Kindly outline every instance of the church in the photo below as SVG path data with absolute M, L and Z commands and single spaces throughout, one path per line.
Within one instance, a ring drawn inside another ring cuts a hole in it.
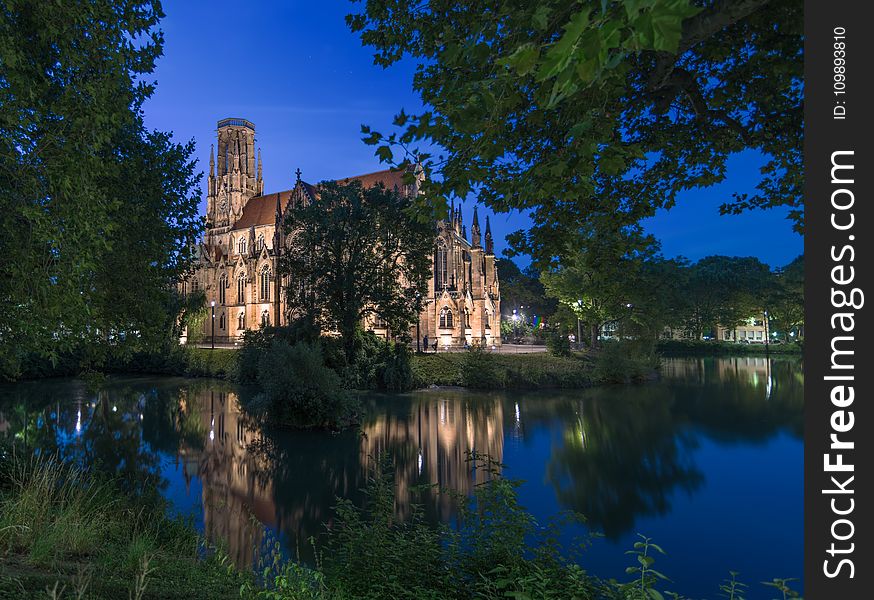
M 288 318 L 283 282 L 276 277 L 278 261 L 284 245 L 280 224 L 285 210 L 300 203 L 318 202 L 318 187 L 302 180 L 298 169 L 294 186 L 289 190 L 264 194 L 261 150 L 255 151 L 255 125 L 246 119 L 228 118 L 217 123 L 217 147 L 211 147 L 207 185 L 206 232 L 197 252 L 195 270 L 182 285 L 184 291 L 204 290 L 208 307 L 213 306 L 215 339 L 219 343 L 234 343 L 246 331 L 269 325 L 286 325 Z M 418 322 L 410 332 L 412 339 L 428 337 L 429 345 L 443 349 L 482 344 L 490 347 L 500 345 L 500 290 L 492 236 L 487 216 L 483 233 L 474 207 L 469 240 L 461 209 L 453 206 L 447 219 L 436 223 L 431 277 Z M 365 187 L 381 184 L 406 196 L 418 195 L 421 176 L 412 184 L 405 183 L 401 171 L 386 170 L 337 180 L 341 183 L 357 180 Z M 385 338 L 393 335 L 378 318 L 370 318 L 362 326 Z M 213 334 L 213 325 L 208 317 L 202 332 L 207 339 Z

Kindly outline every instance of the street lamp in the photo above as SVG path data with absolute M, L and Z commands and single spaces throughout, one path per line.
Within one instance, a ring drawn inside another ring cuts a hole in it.
M 211 301 L 212 325 L 212 349 L 215 349 L 215 300 Z
M 578 298 L 578 310 L 576 314 L 577 318 L 577 337 L 576 342 L 577 350 L 580 350 L 582 346 L 581 341 L 581 325 L 580 312 L 583 306 L 583 300 Z
M 420 334 L 421 310 L 421 294 L 417 291 L 415 295 L 416 301 L 417 318 L 416 327 L 416 352 L 419 353 L 421 352 L 420 341 Z

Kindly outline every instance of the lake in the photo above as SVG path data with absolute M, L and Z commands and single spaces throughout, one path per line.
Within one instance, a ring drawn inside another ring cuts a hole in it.
M 567 510 L 587 516 L 587 526 L 568 526 L 563 532 L 565 543 L 597 531 L 583 557 L 583 567 L 597 575 L 625 580 L 626 552 L 643 533 L 668 551 L 655 566 L 673 580 L 667 587 L 693 597 L 717 597 L 717 587 L 732 569 L 750 586 L 749 599 L 773 597 L 759 582 L 777 577 L 803 577 L 803 378 L 800 360 L 783 358 L 665 358 L 660 382 L 634 386 L 599 387 L 588 390 L 484 393 L 439 388 L 402 395 L 364 395 L 365 417 L 359 430 L 335 433 L 265 431 L 239 410 L 238 400 L 253 392 L 224 382 L 160 377 L 111 377 L 94 393 L 79 380 L 49 380 L 0 386 L 0 437 L 11 436 L 39 452 L 58 452 L 62 457 L 115 475 L 135 493 L 154 482 L 176 512 L 190 516 L 211 541 L 223 543 L 238 566 L 251 567 L 277 540 L 287 554 L 306 560 L 313 555 L 308 539 L 321 533 L 337 496 L 360 501 L 367 474 L 386 453 L 394 459 L 398 513 L 409 514 L 412 501 L 423 506 L 428 519 L 452 523 L 455 512 L 450 497 L 422 484 L 434 484 L 468 494 L 487 474 L 467 461 L 470 450 L 486 454 L 505 466 L 505 476 L 523 480 L 519 500 L 543 523 Z

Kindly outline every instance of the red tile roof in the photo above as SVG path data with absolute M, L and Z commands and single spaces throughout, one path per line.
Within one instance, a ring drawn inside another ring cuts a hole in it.
M 280 192 L 251 198 L 246 204 L 239 220 L 233 225 L 232 230 L 248 229 L 252 226 L 257 226 L 275 224 L 276 202 L 277 196 L 279 196 L 281 205 L 284 211 L 292 194 L 293 190 L 287 190 Z
M 238 230 L 247 229 L 252 226 L 270 225 L 275 223 L 275 211 L 277 195 L 279 196 L 282 210 L 286 210 L 288 202 L 294 190 L 288 190 L 251 198 L 246 204 L 240 219 L 233 225 L 232 230 Z M 385 170 L 339 180 L 337 181 L 343 185 L 355 180 L 360 181 L 363 187 L 368 188 L 376 185 L 381 182 L 389 189 L 404 190 L 403 171 Z M 301 183 L 313 199 L 318 197 L 317 187 L 302 181 Z

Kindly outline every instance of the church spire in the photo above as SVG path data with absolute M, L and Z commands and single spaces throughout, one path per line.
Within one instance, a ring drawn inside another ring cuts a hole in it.
M 209 167 L 209 176 L 210 178 L 214 177 L 215 171 L 214 148 L 211 144 L 210 154 Z
M 486 214 L 485 239 L 485 250 L 486 254 L 494 254 L 493 247 L 493 241 L 490 226 L 489 216 Z
M 477 205 L 474 206 L 473 219 L 471 229 L 471 242 L 473 247 L 476 248 L 480 247 L 481 243 L 481 235 L 478 216 Z

